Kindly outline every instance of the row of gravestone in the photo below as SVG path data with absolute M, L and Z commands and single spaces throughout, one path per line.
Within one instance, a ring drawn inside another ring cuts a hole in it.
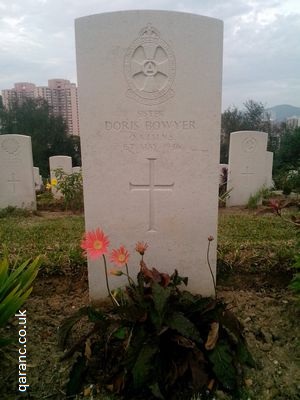
M 227 201 L 227 206 L 243 205 L 247 204 L 250 196 L 254 194 L 263 187 L 272 188 L 272 177 L 273 153 L 267 151 L 267 134 L 263 132 L 247 131 L 233 132 L 230 136 L 229 164 L 220 164 L 220 175 L 222 175 L 225 167 L 227 174 L 227 189 L 231 191 Z M 0 208 L 8 206 L 15 206 L 35 209 L 36 205 L 35 196 L 35 191 L 41 190 L 43 186 L 43 182 L 38 167 L 33 167 L 33 177 L 31 172 L 32 158 L 31 141 L 30 137 L 21 135 L 0 135 L 1 157 L 1 174 L 2 178 L 0 202 Z M 72 158 L 68 156 L 54 156 L 49 158 L 51 180 L 55 178 L 55 170 L 60 169 L 67 175 L 72 173 L 81 171 L 81 167 L 72 167 Z M 52 190 L 54 197 L 60 198 L 61 194 L 53 187 Z M 34 191 L 31 183 L 32 177 L 34 184 Z M 135 185 L 131 184 L 131 190 Z
M 9 135 L 0 135 L 0 208 L 4 208 L 10 206 L 35 210 L 36 208 L 36 191 L 41 190 L 43 186 L 43 182 L 38 167 L 33 167 L 33 162 L 31 140 L 30 136 L 11 134 Z M 55 178 L 55 169 L 61 168 L 67 174 L 80 171 L 80 167 L 72 167 L 72 158 L 67 156 L 54 156 L 49 158 L 49 162 L 51 174 L 51 178 Z M 61 195 L 53 187 L 53 193 L 58 199 Z

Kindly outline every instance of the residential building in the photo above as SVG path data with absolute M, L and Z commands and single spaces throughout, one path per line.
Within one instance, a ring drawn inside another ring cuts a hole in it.
M 286 119 L 287 125 L 287 126 L 291 128 L 295 128 L 300 127 L 300 117 L 298 116 L 292 116 L 294 117 L 290 117 Z
M 61 115 L 67 123 L 68 129 L 68 133 L 74 135 L 79 135 L 78 100 L 77 89 L 76 84 L 64 79 L 50 79 L 48 82 L 48 86 L 36 86 L 35 84 L 26 82 L 15 83 L 13 89 L 2 90 L 2 98 L 4 107 L 8 108 L 11 103 L 15 101 L 21 101 L 26 98 L 42 98 L 46 100 L 51 107 L 54 115 L 58 116 Z

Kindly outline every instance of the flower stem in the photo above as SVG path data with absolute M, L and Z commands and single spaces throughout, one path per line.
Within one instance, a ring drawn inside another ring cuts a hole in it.
M 208 241 L 207 254 L 207 261 L 210 272 L 212 277 L 215 293 L 215 299 L 217 295 L 216 288 L 216 284 L 214 274 L 213 275 L 212 269 L 211 267 L 209 258 L 210 246 L 211 241 Z
M 103 258 L 104 262 L 105 272 L 106 284 L 108 292 L 113 304 L 118 305 L 116 306 L 120 306 L 118 302 L 112 294 L 109 287 L 108 276 L 107 269 L 107 265 L 105 256 L 103 253 Z
M 127 263 L 125 264 L 126 268 L 126 273 L 129 285 L 132 286 L 134 286 L 134 282 L 130 276 L 129 273 L 129 271 Z

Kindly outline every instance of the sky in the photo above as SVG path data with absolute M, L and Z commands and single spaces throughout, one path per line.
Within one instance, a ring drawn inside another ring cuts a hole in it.
M 138 0 L 0 0 L 0 89 L 12 89 L 14 82 L 32 82 L 39 86 L 46 86 L 48 79 L 62 78 L 77 82 L 76 73 L 74 20 L 83 16 L 112 11 L 136 9 L 170 10 L 188 12 L 220 19 L 224 21 L 223 86 L 222 109 L 235 106 L 242 109 L 246 100 L 250 99 L 262 103 L 266 108 L 281 104 L 288 104 L 300 107 L 300 0 Z

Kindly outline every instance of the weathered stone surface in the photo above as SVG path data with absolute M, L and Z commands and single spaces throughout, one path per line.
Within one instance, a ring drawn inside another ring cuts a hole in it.
M 113 248 L 124 244 L 131 252 L 130 267 L 133 276 L 137 273 L 140 258 L 134 251 L 135 242 L 142 240 L 150 244 L 145 259 L 148 265 L 170 273 L 176 268 L 182 276 L 189 276 L 189 290 L 211 296 L 214 290 L 206 259 L 207 239 L 209 235 L 217 236 L 218 188 L 222 53 L 222 22 L 214 19 L 185 13 L 154 11 L 128 11 L 88 16 L 76 20 L 76 37 L 81 137 L 86 229 L 102 228 L 110 237 Z M 106 296 L 104 272 L 98 261 L 89 262 L 89 282 L 91 299 L 96 300 Z M 213 241 L 210 255 L 212 268 L 215 274 L 216 252 L 216 242 Z M 114 277 L 110 279 L 112 287 L 121 285 L 121 279 Z
M 240 131 L 231 133 L 230 138 L 229 161 L 229 172 L 227 189 L 233 188 L 227 201 L 227 206 L 233 206 L 246 205 L 251 195 L 255 195 L 266 183 L 267 169 L 266 163 L 267 155 L 267 144 L 268 134 L 264 132 L 250 131 Z
M 68 175 L 72 174 L 72 158 L 68 156 L 58 155 L 56 156 L 49 157 L 50 174 L 51 180 L 56 179 L 55 170 L 59 169 L 63 170 L 66 175 Z M 55 186 L 52 186 L 51 190 L 53 194 L 54 197 L 58 199 L 62 197 L 62 195 L 60 191 L 55 188 Z
M 31 141 L 31 137 L 23 135 L 13 134 L 9 134 L 7 135 L 0 135 L 0 208 L 4 208 L 10 206 L 35 210 L 36 208 L 36 201 L 34 180 L 33 171 L 33 162 Z

